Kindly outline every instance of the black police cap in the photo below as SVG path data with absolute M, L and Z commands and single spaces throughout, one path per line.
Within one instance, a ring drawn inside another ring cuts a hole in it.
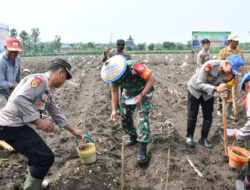
M 119 39 L 118 41 L 117 39 L 117 46 L 125 46 L 125 41 L 123 39 Z
M 71 66 L 68 62 L 63 59 L 59 58 L 55 58 L 57 59 L 52 60 L 50 64 L 53 65 L 58 65 L 62 67 L 66 72 L 67 76 L 67 79 L 71 79 L 72 77 L 71 73 L 70 72 Z

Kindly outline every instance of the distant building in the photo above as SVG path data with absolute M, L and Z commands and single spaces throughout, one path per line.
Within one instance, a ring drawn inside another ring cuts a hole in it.
M 69 51 L 73 50 L 73 46 L 70 44 L 62 44 L 60 48 L 61 51 Z
M 136 47 L 134 46 L 136 46 L 134 42 L 134 40 L 131 36 L 131 34 L 129 38 L 126 42 L 126 46 Z
M 4 48 L 6 40 L 9 38 L 9 29 L 8 25 L 7 25 L 0 23 L 0 54 L 3 50 L 4 52 Z

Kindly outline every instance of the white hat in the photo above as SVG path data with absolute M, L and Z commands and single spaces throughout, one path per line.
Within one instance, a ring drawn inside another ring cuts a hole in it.
M 235 41 L 239 41 L 239 36 L 234 34 L 231 34 L 229 35 L 227 40 L 230 41 L 230 40 Z
M 103 65 L 101 71 L 101 78 L 106 82 L 112 82 L 118 80 L 124 73 L 127 67 L 127 63 L 125 58 L 124 57 L 120 55 L 116 55 L 107 60 Z

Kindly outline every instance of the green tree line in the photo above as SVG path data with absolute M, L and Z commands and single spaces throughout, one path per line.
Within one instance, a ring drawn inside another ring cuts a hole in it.
M 51 54 L 60 52 L 61 42 L 61 37 L 58 35 L 56 35 L 53 41 L 47 42 L 40 42 L 40 32 L 39 28 L 35 28 L 31 29 L 30 33 L 29 33 L 24 30 L 23 30 L 18 34 L 17 30 L 14 28 L 13 27 L 10 31 L 10 37 L 15 38 L 19 38 L 21 42 L 23 51 L 22 54 L 25 55 L 38 55 Z

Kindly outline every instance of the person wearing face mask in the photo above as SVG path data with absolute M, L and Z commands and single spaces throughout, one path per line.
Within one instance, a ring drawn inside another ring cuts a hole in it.
M 239 44 L 239 39 L 238 35 L 232 34 L 228 36 L 229 46 L 219 51 L 218 58 L 220 60 L 225 60 L 231 55 L 238 55 L 244 59 L 242 49 L 238 46 Z M 234 87 L 234 97 L 237 97 L 238 92 L 238 88 L 239 78 L 240 77 L 236 76 L 235 79 L 227 83 L 229 93 L 228 94 L 228 98 L 226 102 L 226 117 L 231 120 L 236 120 L 235 116 L 234 116 L 232 111 L 233 105 L 233 96 L 232 92 L 233 92 L 232 88 Z M 222 106 L 221 99 L 217 99 L 217 115 L 220 116 L 222 115 Z M 243 72 L 242 73 L 244 77 L 245 71 L 244 66 L 243 66 L 239 69 Z
M 212 60 L 208 61 L 202 66 L 198 72 L 191 77 L 187 85 L 188 87 L 188 94 L 187 127 L 186 144 L 190 147 L 194 148 L 195 144 L 193 140 L 194 133 L 196 125 L 198 113 L 199 113 L 199 105 L 201 104 L 203 116 L 203 121 L 202 126 L 201 137 L 199 143 L 207 148 L 211 148 L 214 146 L 207 139 L 212 123 L 213 119 L 213 115 L 214 93 L 216 92 L 220 93 L 222 99 L 227 99 L 227 85 L 226 83 L 232 80 L 237 76 L 241 76 L 240 66 L 244 66 L 244 60 L 240 56 L 236 55 L 230 55 L 227 60 Z
M 198 71 L 202 66 L 205 62 L 206 62 L 210 59 L 209 55 L 210 56 L 209 52 L 210 46 L 210 41 L 208 39 L 204 39 L 203 41 L 202 39 L 202 50 L 198 53 L 197 58 L 197 73 Z
M 111 51 L 111 48 L 109 47 L 106 48 L 104 53 L 103 56 L 102 62 L 105 62 L 110 58 L 116 55 L 120 55 L 124 56 L 126 60 L 131 60 L 131 58 L 130 54 L 126 51 L 124 50 L 125 46 L 125 41 L 122 39 L 118 39 L 120 40 L 117 40 L 116 46 L 116 50 Z
M 81 131 L 75 129 L 67 120 L 63 113 L 61 113 L 55 101 L 53 93 L 53 88 L 59 88 L 66 80 L 71 78 L 70 70 L 72 66 L 64 60 L 58 58 L 51 61 L 47 73 L 35 74 L 29 75 L 20 81 L 11 94 L 5 107 L 0 112 L 0 140 L 4 140 L 14 148 L 18 152 L 28 158 L 28 174 L 24 186 L 24 190 L 41 189 L 43 180 L 54 161 L 54 155 L 50 149 L 40 136 L 36 133 L 35 129 L 39 129 L 47 133 L 54 131 L 54 125 L 48 120 L 42 119 L 42 114 L 46 109 L 60 129 L 64 128 L 73 134 L 72 135 L 77 136 L 81 138 L 82 134 Z

